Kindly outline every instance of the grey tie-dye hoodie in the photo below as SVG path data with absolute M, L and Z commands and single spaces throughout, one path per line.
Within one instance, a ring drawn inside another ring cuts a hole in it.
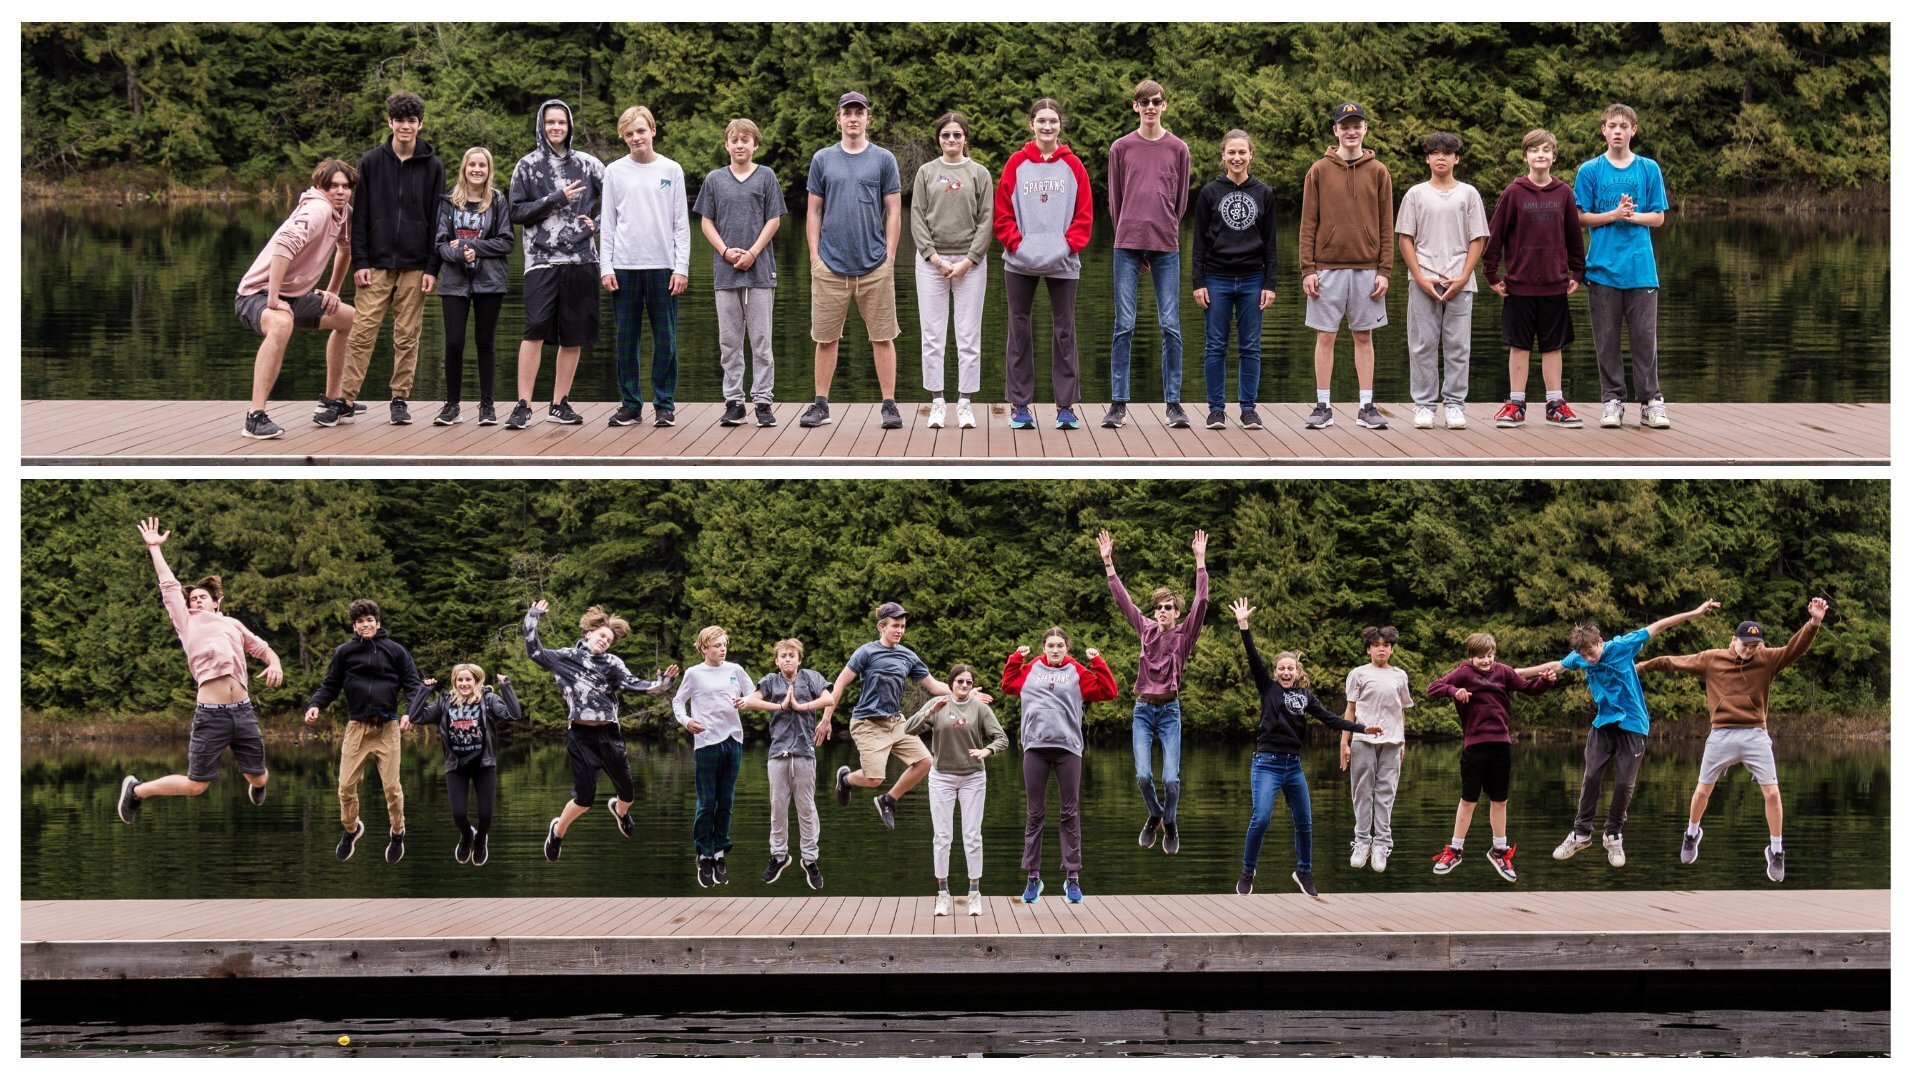
M 550 671 L 566 703 L 569 721 L 584 725 L 618 724 L 618 692 L 662 694 L 671 688 L 672 678 L 655 681 L 643 680 L 631 674 L 621 659 L 610 652 L 595 654 L 583 639 L 566 649 L 553 651 L 542 646 L 536 629 L 543 612 L 530 608 L 523 623 L 524 642 L 527 654 L 534 662 Z
M 592 155 L 571 148 L 575 130 L 572 110 L 560 99 L 547 99 L 534 114 L 536 148 L 517 162 L 512 173 L 509 196 L 511 222 L 521 225 L 525 268 L 529 270 L 551 265 L 598 264 L 598 208 L 602 192 L 605 165 Z M 541 118 L 551 105 L 567 109 L 569 127 L 566 153 L 556 153 L 546 139 Z M 587 187 L 570 201 L 564 190 L 570 182 L 585 180 Z M 593 229 L 578 223 L 579 215 L 595 215 Z

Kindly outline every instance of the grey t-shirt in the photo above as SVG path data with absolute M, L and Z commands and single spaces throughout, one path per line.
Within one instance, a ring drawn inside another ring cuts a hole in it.
M 813 732 L 821 714 L 817 712 L 783 710 L 769 714 L 770 757 L 797 756 L 810 758 L 815 757 Z M 815 700 L 825 694 L 828 688 L 825 678 L 816 669 L 802 668 L 790 682 L 796 704 L 804 704 Z M 777 704 L 785 699 L 790 681 L 776 669 L 762 678 L 757 687 L 762 699 Z
M 1407 673 L 1396 666 L 1377 667 L 1368 662 L 1351 670 L 1346 679 L 1346 696 L 1355 706 L 1355 721 L 1364 726 L 1379 726 L 1384 730 L 1379 736 L 1353 733 L 1352 740 L 1378 744 L 1400 744 L 1405 742 L 1404 710 L 1413 705 Z
M 783 193 L 773 170 L 763 165 L 757 167 L 743 182 L 727 167 L 716 168 L 706 175 L 693 207 L 694 213 L 713 222 L 727 247 L 750 248 L 767 223 L 787 212 Z M 715 289 L 758 288 L 770 289 L 776 286 L 774 259 L 771 252 L 763 251 L 750 269 L 744 272 L 737 270 L 715 251 L 712 258 Z
M 831 272 L 848 276 L 864 276 L 879 268 L 887 259 L 884 197 L 900 192 L 900 175 L 896 159 L 889 151 L 870 142 L 860 153 L 848 153 L 837 143 L 815 152 L 809 166 L 807 189 L 810 195 L 823 198 L 819 245 L 819 257 Z
M 910 678 L 916 682 L 930 675 L 929 669 L 914 651 L 902 645 L 889 647 L 876 640 L 862 645 L 845 664 L 860 681 L 860 694 L 852 714 L 855 719 L 883 718 L 901 714 L 901 696 L 906 680 Z
M 1446 191 L 1436 190 L 1429 181 L 1414 185 L 1404 195 L 1395 226 L 1396 233 L 1413 237 L 1419 265 L 1427 273 L 1453 277 L 1463 269 L 1469 245 L 1474 240 L 1489 236 L 1488 222 L 1480 193 L 1470 184 L 1460 181 Z M 1461 291 L 1469 293 L 1476 292 L 1475 276 L 1468 279 Z

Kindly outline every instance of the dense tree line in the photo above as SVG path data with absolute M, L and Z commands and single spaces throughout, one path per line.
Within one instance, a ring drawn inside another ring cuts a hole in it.
M 1502 658 L 1519 665 L 1562 656 L 1573 623 L 1591 619 L 1611 635 L 1716 597 L 1726 610 L 1671 630 L 1651 647 L 1660 654 L 1724 646 L 1736 621 L 1754 617 L 1780 638 L 1803 621 L 1805 602 L 1817 587 L 1835 598 L 1834 614 L 1809 655 L 1783 675 L 1773 698 L 1776 714 L 1885 712 L 1890 694 L 1890 509 L 1888 484 L 1863 481 L 971 481 L 46 481 L 22 484 L 22 702 L 52 717 L 190 712 L 194 691 L 133 522 L 152 513 L 174 534 L 164 550 L 181 579 L 222 573 L 231 613 L 270 640 L 287 665 L 287 688 L 253 687 L 266 712 L 289 715 L 319 681 L 330 649 L 348 636 L 347 603 L 366 595 L 383 605 L 388 627 L 430 673 L 467 659 L 514 676 L 535 727 L 565 723 L 552 681 L 523 656 L 519 621 L 532 598 L 550 597 L 549 645 L 571 644 L 577 613 L 596 601 L 629 619 L 635 632 L 616 649 L 636 671 L 699 661 L 692 638 L 704 624 L 728 628 L 735 659 L 756 676 L 768 668 L 774 641 L 796 635 L 828 676 L 872 633 L 871 608 L 892 598 L 913 612 L 907 641 L 938 670 L 965 659 L 994 681 L 1007 653 L 1057 622 L 1106 654 L 1124 689 L 1134 677 L 1138 640 L 1108 597 L 1093 538 L 1102 527 L 1115 533 L 1118 569 L 1138 599 L 1159 584 L 1192 590 L 1191 531 L 1209 531 L 1213 605 L 1186 679 L 1185 714 L 1192 731 L 1249 732 L 1258 709 L 1226 600 L 1248 594 L 1259 608 L 1252 625 L 1262 651 L 1303 650 L 1312 682 L 1336 709 L 1345 670 L 1364 661 L 1359 630 L 1390 622 L 1402 631 L 1398 662 L 1420 687 L 1458 662 L 1466 633 L 1494 632 Z M 1571 728 L 1592 715 L 1588 694 L 1572 686 L 1517 708 L 1521 725 Z M 1655 716 L 1700 717 L 1705 701 L 1699 680 L 1659 676 L 1646 683 Z M 1415 730 L 1453 731 L 1452 709 L 1426 702 L 1410 714 Z M 628 714 L 641 729 L 670 724 L 663 699 L 641 699 Z M 1096 732 L 1123 730 L 1126 696 L 1088 712 Z
M 1216 172 L 1218 137 L 1232 126 L 1249 130 L 1259 150 L 1255 170 L 1289 198 L 1327 144 L 1331 110 L 1344 99 L 1360 100 L 1375 118 L 1369 140 L 1402 178 L 1422 176 L 1415 145 L 1431 129 L 1457 130 L 1468 143 L 1461 176 L 1491 191 L 1522 170 L 1519 140 L 1540 125 L 1558 133 L 1562 172 L 1600 150 L 1599 109 L 1618 99 L 1641 111 L 1641 149 L 1660 161 L 1674 194 L 1718 195 L 1793 190 L 1836 192 L 1886 185 L 1890 174 L 1890 28 L 1885 24 L 1422 23 L 908 24 L 544 24 L 447 22 L 403 24 L 25 24 L 22 33 L 22 141 L 27 175 L 55 178 L 118 169 L 194 186 L 296 184 L 322 155 L 355 155 L 386 134 L 382 101 L 394 89 L 414 89 L 429 102 L 425 137 L 455 158 L 467 145 L 486 145 L 505 166 L 534 146 L 531 110 L 546 96 L 561 96 L 576 106 L 582 146 L 605 157 L 622 153 L 613 122 L 625 105 L 647 103 L 660 120 L 660 149 L 684 164 L 693 181 L 723 162 L 722 132 L 729 117 L 752 116 L 766 135 L 762 158 L 791 190 L 800 190 L 810 153 L 833 139 L 832 103 L 845 88 L 861 88 L 877 105 L 875 138 L 911 168 L 935 153 L 927 128 L 938 113 L 957 107 L 974 118 L 973 154 L 996 165 L 1025 140 L 1024 108 L 1043 93 L 1064 103 L 1069 137 L 1102 187 L 1106 145 L 1134 126 L 1129 89 L 1142 77 L 1160 78 L 1170 89 L 1169 127 L 1193 145 L 1196 184 Z

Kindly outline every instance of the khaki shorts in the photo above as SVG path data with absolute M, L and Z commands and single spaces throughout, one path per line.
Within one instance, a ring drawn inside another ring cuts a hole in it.
M 871 342 L 890 342 L 899 336 L 894 287 L 894 265 L 887 262 L 865 276 L 851 277 L 833 272 L 819 258 L 811 260 L 811 337 L 817 343 L 837 342 L 842 336 L 849 304 L 857 306 Z
M 876 719 L 864 718 L 851 720 L 849 732 L 860 755 L 860 771 L 869 778 L 884 778 L 889 755 L 899 758 L 903 764 L 910 766 L 931 756 L 920 738 L 905 733 L 905 717 L 900 715 Z

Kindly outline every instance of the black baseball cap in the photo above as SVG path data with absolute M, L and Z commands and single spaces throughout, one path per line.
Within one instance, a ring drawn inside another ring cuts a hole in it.
M 1353 119 L 1364 121 L 1368 119 L 1367 115 L 1358 103 L 1348 101 L 1340 104 L 1334 112 L 1331 123 L 1336 125 L 1344 120 Z
M 876 621 L 897 618 L 908 618 L 908 611 L 899 603 L 890 601 L 882 604 L 875 610 L 874 617 Z
M 1756 622 L 1750 620 L 1739 623 L 1734 632 L 1736 638 L 1751 644 L 1764 644 L 1764 636 L 1761 626 Z
M 867 98 L 861 93 L 857 91 L 850 91 L 839 97 L 838 107 L 844 108 L 850 105 L 856 105 L 863 108 L 870 108 L 870 104 Z

